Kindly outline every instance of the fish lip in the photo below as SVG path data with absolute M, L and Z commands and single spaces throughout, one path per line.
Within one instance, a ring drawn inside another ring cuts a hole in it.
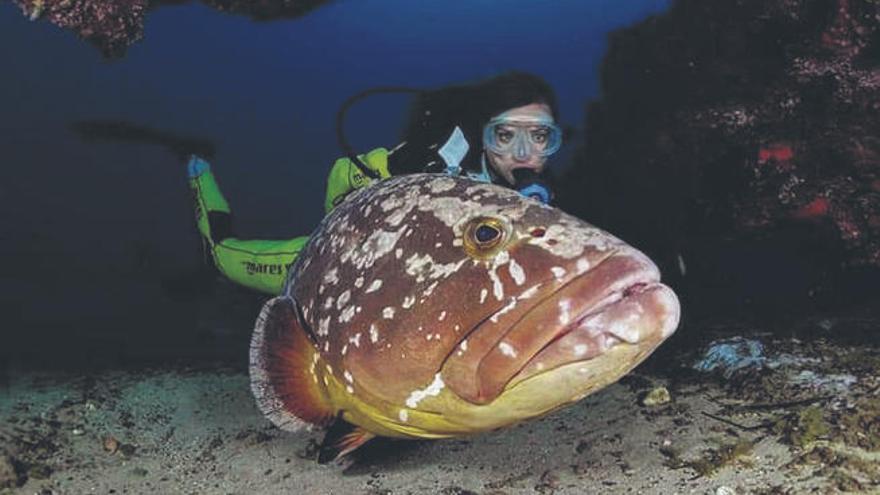
M 575 316 L 570 323 L 563 325 L 547 344 L 540 349 L 542 350 L 560 338 L 579 327 L 583 321 L 602 312 L 611 306 L 635 295 L 663 285 L 660 280 L 659 270 L 653 262 L 640 252 L 628 250 L 624 251 L 616 251 L 611 255 L 604 258 L 592 268 L 594 269 L 615 256 L 620 255 L 631 256 L 647 261 L 641 268 L 630 272 L 623 278 L 624 284 L 610 284 L 604 294 L 592 305 L 584 309 Z M 543 299 L 525 314 L 522 319 L 526 317 L 548 301 L 553 301 L 558 294 L 578 281 L 588 276 L 590 270 L 572 277 Z M 509 328 L 508 332 L 517 326 L 519 321 Z
M 558 340 L 581 326 L 584 321 L 603 312 L 612 306 L 635 296 L 636 295 L 664 285 L 658 281 L 637 281 L 619 290 L 613 291 L 601 299 L 594 305 L 577 315 L 573 320 L 573 322 L 563 327 L 539 352 L 550 346 Z M 619 342 L 625 342 L 631 344 L 637 344 L 639 339 L 628 340 L 617 335 L 607 330 L 603 330 L 602 334 Z
M 616 303 L 651 287 L 661 286 L 659 270 L 653 262 L 638 250 L 627 246 L 613 250 L 586 271 L 572 275 L 566 280 L 561 281 L 559 286 L 538 301 L 508 326 L 502 335 L 480 357 L 476 368 L 479 393 L 471 399 L 482 403 L 489 402 L 502 393 L 512 381 L 518 380 L 534 358 L 555 341 L 577 328 L 580 323 L 591 315 L 597 314 Z M 538 314 L 562 299 L 565 291 L 575 292 L 573 297 L 584 296 L 583 291 L 593 284 L 600 284 L 606 276 L 612 277 L 599 292 L 599 297 L 587 296 L 593 302 L 578 311 L 577 316 L 564 324 L 553 325 L 552 335 L 548 337 L 549 331 L 536 334 L 535 339 L 547 340 L 540 347 L 526 354 L 512 367 L 503 373 L 501 382 L 490 380 L 495 385 L 490 385 L 486 380 L 489 376 L 483 376 L 484 367 L 499 345 L 530 320 L 533 315 Z M 479 332 L 481 327 L 499 311 L 481 321 L 468 335 Z M 598 270 L 606 263 L 610 264 L 602 269 L 609 273 L 602 274 Z M 615 266 L 610 260 L 616 259 L 622 266 Z M 578 284 L 585 284 L 582 288 Z
M 578 359 L 562 362 L 537 372 L 530 370 L 534 361 L 547 349 L 555 345 L 563 338 L 580 327 L 587 320 L 602 313 L 612 307 L 640 293 L 667 287 L 658 280 L 645 282 L 636 282 L 621 289 L 609 293 L 588 309 L 582 312 L 567 325 L 561 326 L 558 332 L 543 346 L 526 359 L 517 370 L 509 379 L 500 393 L 504 390 L 559 367 L 579 363 L 583 364 L 600 361 L 611 353 L 613 349 L 623 346 L 638 349 L 639 354 L 647 353 L 665 340 L 666 335 L 659 339 L 625 339 L 623 335 L 615 334 L 607 329 L 603 329 L 600 334 L 601 338 L 605 339 L 605 348 L 595 355 Z M 633 367 L 641 361 L 639 358 Z

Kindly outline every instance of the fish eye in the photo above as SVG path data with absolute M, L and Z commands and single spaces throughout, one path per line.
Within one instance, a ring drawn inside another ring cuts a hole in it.
M 482 224 L 477 227 L 474 233 L 474 237 L 477 243 L 482 244 L 487 244 L 492 242 L 498 238 L 501 234 L 500 230 L 498 230 L 495 226 L 487 224 Z
M 478 258 L 484 258 L 494 255 L 502 244 L 506 237 L 506 230 L 504 224 L 500 219 L 488 217 L 479 217 L 470 220 L 467 224 L 464 230 L 464 246 L 466 251 L 472 256 Z

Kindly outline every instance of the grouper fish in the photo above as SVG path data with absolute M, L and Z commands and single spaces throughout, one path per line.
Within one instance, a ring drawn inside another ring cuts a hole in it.
M 636 366 L 676 330 L 681 312 L 675 292 L 661 283 L 658 268 L 647 256 L 612 235 L 559 210 L 502 187 L 441 174 L 415 174 L 386 179 L 354 193 L 324 218 L 291 268 L 283 293 L 267 302 L 257 320 L 250 347 L 251 388 L 261 411 L 279 428 L 295 431 L 312 426 L 328 428 L 318 459 L 322 463 L 348 453 L 375 436 L 430 439 L 463 436 L 506 426 L 552 412 L 612 383 Z

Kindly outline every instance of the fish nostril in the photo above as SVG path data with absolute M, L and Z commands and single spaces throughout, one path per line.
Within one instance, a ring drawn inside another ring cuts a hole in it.
M 542 228 L 534 228 L 530 233 L 531 236 L 536 238 L 540 238 L 542 237 L 546 234 L 546 230 Z

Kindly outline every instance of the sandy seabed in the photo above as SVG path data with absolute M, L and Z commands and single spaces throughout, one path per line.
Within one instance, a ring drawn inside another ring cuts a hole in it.
M 457 440 L 431 441 L 376 441 L 342 464 L 318 465 L 313 458 L 321 432 L 287 433 L 276 429 L 255 409 L 245 371 L 218 366 L 106 371 L 83 376 L 12 369 L 7 384 L 0 389 L 0 494 L 397 494 L 572 494 L 595 493 L 718 494 L 880 493 L 880 388 L 878 348 L 819 337 L 808 341 L 751 331 L 764 344 L 766 364 L 761 370 L 744 369 L 727 377 L 685 371 L 675 374 L 655 372 L 670 358 L 687 365 L 700 357 L 699 352 L 657 355 L 626 378 L 571 407 L 509 429 Z M 662 386 L 669 390 L 671 401 L 647 406 L 645 397 Z M 819 332 L 847 324 L 833 319 L 815 322 Z M 731 329 L 706 328 L 729 336 Z

